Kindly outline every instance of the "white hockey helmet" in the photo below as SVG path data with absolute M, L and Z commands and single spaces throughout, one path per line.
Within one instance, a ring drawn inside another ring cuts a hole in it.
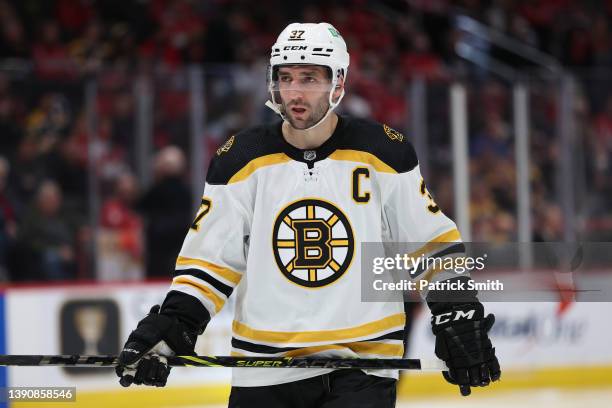
M 344 88 L 338 100 L 334 101 L 332 96 L 341 76 L 346 81 L 349 63 L 349 57 L 345 41 L 337 30 L 330 23 L 292 23 L 283 30 L 272 47 L 268 75 L 268 85 L 271 101 L 265 103 L 285 120 L 285 117 L 280 99 L 275 89 L 278 67 L 282 65 L 319 65 L 329 68 L 331 75 L 331 87 L 329 93 L 329 108 L 325 115 L 315 124 L 308 129 L 311 129 L 323 121 L 333 109 L 337 107 L 344 95 Z

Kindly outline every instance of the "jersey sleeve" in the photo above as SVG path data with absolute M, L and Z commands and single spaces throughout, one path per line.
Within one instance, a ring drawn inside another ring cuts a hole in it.
M 246 270 L 246 258 L 248 239 L 250 232 L 249 194 L 246 190 L 246 182 L 230 184 L 226 183 L 211 183 L 209 177 L 206 183 L 200 207 L 186 236 L 176 262 L 176 266 L 172 283 L 161 311 L 177 315 L 198 327 L 202 331 L 210 319 L 220 311 L 240 281 Z M 210 168 L 214 171 L 217 164 L 213 163 Z
M 407 143 L 405 154 L 414 161 L 414 165 L 411 169 L 389 176 L 390 180 L 386 193 L 383 197 L 383 217 L 388 229 L 391 241 L 402 244 L 398 248 L 404 248 L 413 256 L 425 256 L 431 259 L 438 257 L 460 256 L 466 251 L 455 223 L 447 217 L 436 203 L 428 190 L 421 174 L 413 147 Z M 412 278 L 416 279 L 437 280 L 443 280 L 457 276 L 455 272 L 449 271 L 441 271 L 432 267 L 413 272 Z

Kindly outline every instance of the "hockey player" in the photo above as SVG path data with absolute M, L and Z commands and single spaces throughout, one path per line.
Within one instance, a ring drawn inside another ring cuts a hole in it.
M 454 223 L 441 212 L 425 188 L 413 147 L 404 135 L 386 126 L 370 121 L 340 116 L 333 112 L 344 96 L 349 63 L 345 42 L 338 31 L 328 23 L 306 24 L 293 23 L 283 30 L 272 48 L 269 73 L 270 107 L 280 115 L 282 122 L 247 129 L 229 138 L 217 152 L 209 168 L 200 208 L 180 251 L 172 284 L 161 307 L 156 305 L 130 335 L 121 353 L 117 371 L 122 385 L 141 384 L 164 386 L 170 370 L 161 356 L 193 354 L 196 337 L 204 332 L 207 324 L 233 293 L 237 301 L 233 325 L 232 354 L 238 356 L 301 356 L 399 358 L 404 354 L 403 333 L 406 321 L 402 302 L 365 303 L 360 300 L 360 243 L 368 241 L 439 242 L 459 243 L 461 239 Z M 234 368 L 229 407 L 395 407 L 397 370 L 374 371 L 314 369 Z M 492 315 L 485 317 L 482 305 L 471 292 L 459 303 L 450 298 L 427 298 L 431 311 L 436 354 L 448 364 L 444 377 L 468 395 L 472 386 L 484 386 L 500 377 L 500 369 L 487 334 L 494 320 Z

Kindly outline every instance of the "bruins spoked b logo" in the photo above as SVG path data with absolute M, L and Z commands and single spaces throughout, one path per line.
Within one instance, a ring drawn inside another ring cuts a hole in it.
M 328 202 L 317 199 L 304 199 L 290 204 L 281 211 L 275 221 L 273 232 L 273 249 L 276 262 L 281 272 L 291 281 L 302 286 L 313 288 L 325 286 L 339 279 L 349 267 L 354 253 L 354 242 L 353 231 L 347 218 L 340 209 Z

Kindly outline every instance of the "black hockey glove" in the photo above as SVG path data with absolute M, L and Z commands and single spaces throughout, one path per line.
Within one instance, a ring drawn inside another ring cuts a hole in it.
M 494 323 L 495 319 L 493 314 L 484 317 L 484 307 L 479 301 L 472 303 L 430 303 L 432 330 L 436 337 L 435 350 L 436 356 L 445 361 L 449 370 L 443 372 L 443 376 L 449 383 L 458 385 L 463 396 L 470 395 L 472 386 L 487 386 L 492 381 L 499 380 L 501 373 L 500 366 L 489 338 L 488 333 Z
M 130 335 L 119 356 L 116 373 L 120 378 L 120 384 L 126 388 L 133 383 L 138 385 L 142 384 L 160 387 L 165 386 L 171 367 L 168 366 L 164 356 L 179 355 L 194 355 L 194 348 L 198 333 L 177 319 L 175 316 L 160 314 L 160 306 L 156 305 L 152 308 L 147 316 L 139 322 L 137 328 Z

